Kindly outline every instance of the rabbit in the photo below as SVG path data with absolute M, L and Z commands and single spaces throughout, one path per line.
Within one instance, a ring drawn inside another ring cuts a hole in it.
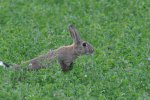
M 56 58 L 58 62 L 61 67 L 61 70 L 64 72 L 68 71 L 72 69 L 73 61 L 77 58 L 82 55 L 88 55 L 93 53 L 94 51 L 94 47 L 93 49 L 92 45 L 87 42 L 82 40 L 79 35 L 76 29 L 73 25 L 69 25 L 69 28 L 70 34 L 73 40 L 73 44 L 66 46 L 59 47 L 58 49 L 51 51 L 44 55 L 42 55 L 33 59 L 32 59 L 28 61 L 23 63 L 27 64 L 29 70 L 38 70 L 45 67 L 48 64 L 46 63 L 51 63 L 52 60 Z M 6 67 L 10 67 L 9 64 L 7 64 L 2 61 L 0 61 L 0 66 Z M 13 66 L 17 69 L 21 66 L 19 65 L 15 65 Z

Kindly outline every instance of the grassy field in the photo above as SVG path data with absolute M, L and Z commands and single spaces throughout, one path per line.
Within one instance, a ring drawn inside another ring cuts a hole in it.
M 73 24 L 77 27 L 80 33 L 81 37 L 91 43 L 95 49 L 94 55 L 88 56 L 83 56 L 77 59 L 75 62 L 73 70 L 67 73 L 63 73 L 57 63 L 50 67 L 39 71 L 18 72 L 7 69 L 0 68 L 0 100 L 43 100 L 53 99 L 58 100 L 74 100 L 78 99 L 83 100 L 97 100 L 95 99 L 103 100 L 107 99 L 120 100 L 137 100 L 135 99 L 143 100 L 150 99 L 150 64 L 147 59 L 150 57 L 150 0 L 0 0 L 0 59 L 10 63 L 19 63 L 33 58 L 39 55 L 47 52 L 51 49 L 55 49 L 63 45 L 67 45 L 72 43 L 68 30 L 68 25 Z

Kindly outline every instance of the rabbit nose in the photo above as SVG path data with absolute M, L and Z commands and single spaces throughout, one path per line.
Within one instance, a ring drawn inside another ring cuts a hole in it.
M 92 47 L 90 50 L 90 53 L 93 53 L 94 51 L 94 49 Z

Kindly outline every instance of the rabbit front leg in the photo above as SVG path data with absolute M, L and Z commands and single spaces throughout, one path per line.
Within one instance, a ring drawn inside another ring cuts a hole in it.
M 66 72 L 67 71 L 71 70 L 73 65 L 73 62 L 72 61 L 68 61 L 68 59 L 64 60 L 64 59 L 61 58 L 63 57 L 58 57 L 58 63 L 60 64 L 62 71 Z
M 70 69 L 68 65 L 67 67 L 67 63 L 66 65 L 63 60 L 58 60 L 59 63 L 61 67 L 62 71 L 64 71 L 64 72 L 69 70 Z

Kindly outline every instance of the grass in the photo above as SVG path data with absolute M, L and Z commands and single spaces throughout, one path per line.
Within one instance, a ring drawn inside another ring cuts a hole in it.
M 63 45 L 67 45 L 72 43 L 69 33 L 67 29 L 68 25 L 72 23 L 77 27 L 80 33 L 81 37 L 91 43 L 95 47 L 95 52 L 93 56 L 82 56 L 76 60 L 73 70 L 64 74 L 60 69 L 58 64 L 54 64 L 52 67 L 38 71 L 24 72 L 18 72 L 7 69 L 0 68 L 0 99 L 7 100 L 16 100 L 27 99 L 31 100 L 50 99 L 60 99 L 64 100 L 69 99 L 82 99 L 88 100 L 97 99 L 101 100 L 106 99 L 123 99 L 133 100 L 137 99 L 141 100 L 146 99 L 150 99 L 150 64 L 147 60 L 150 56 L 150 0 L 13 0 L 15 1 L 7 0 L 0 0 L 0 59 L 10 63 L 19 63 L 31 59 L 52 49 L 55 49 Z

